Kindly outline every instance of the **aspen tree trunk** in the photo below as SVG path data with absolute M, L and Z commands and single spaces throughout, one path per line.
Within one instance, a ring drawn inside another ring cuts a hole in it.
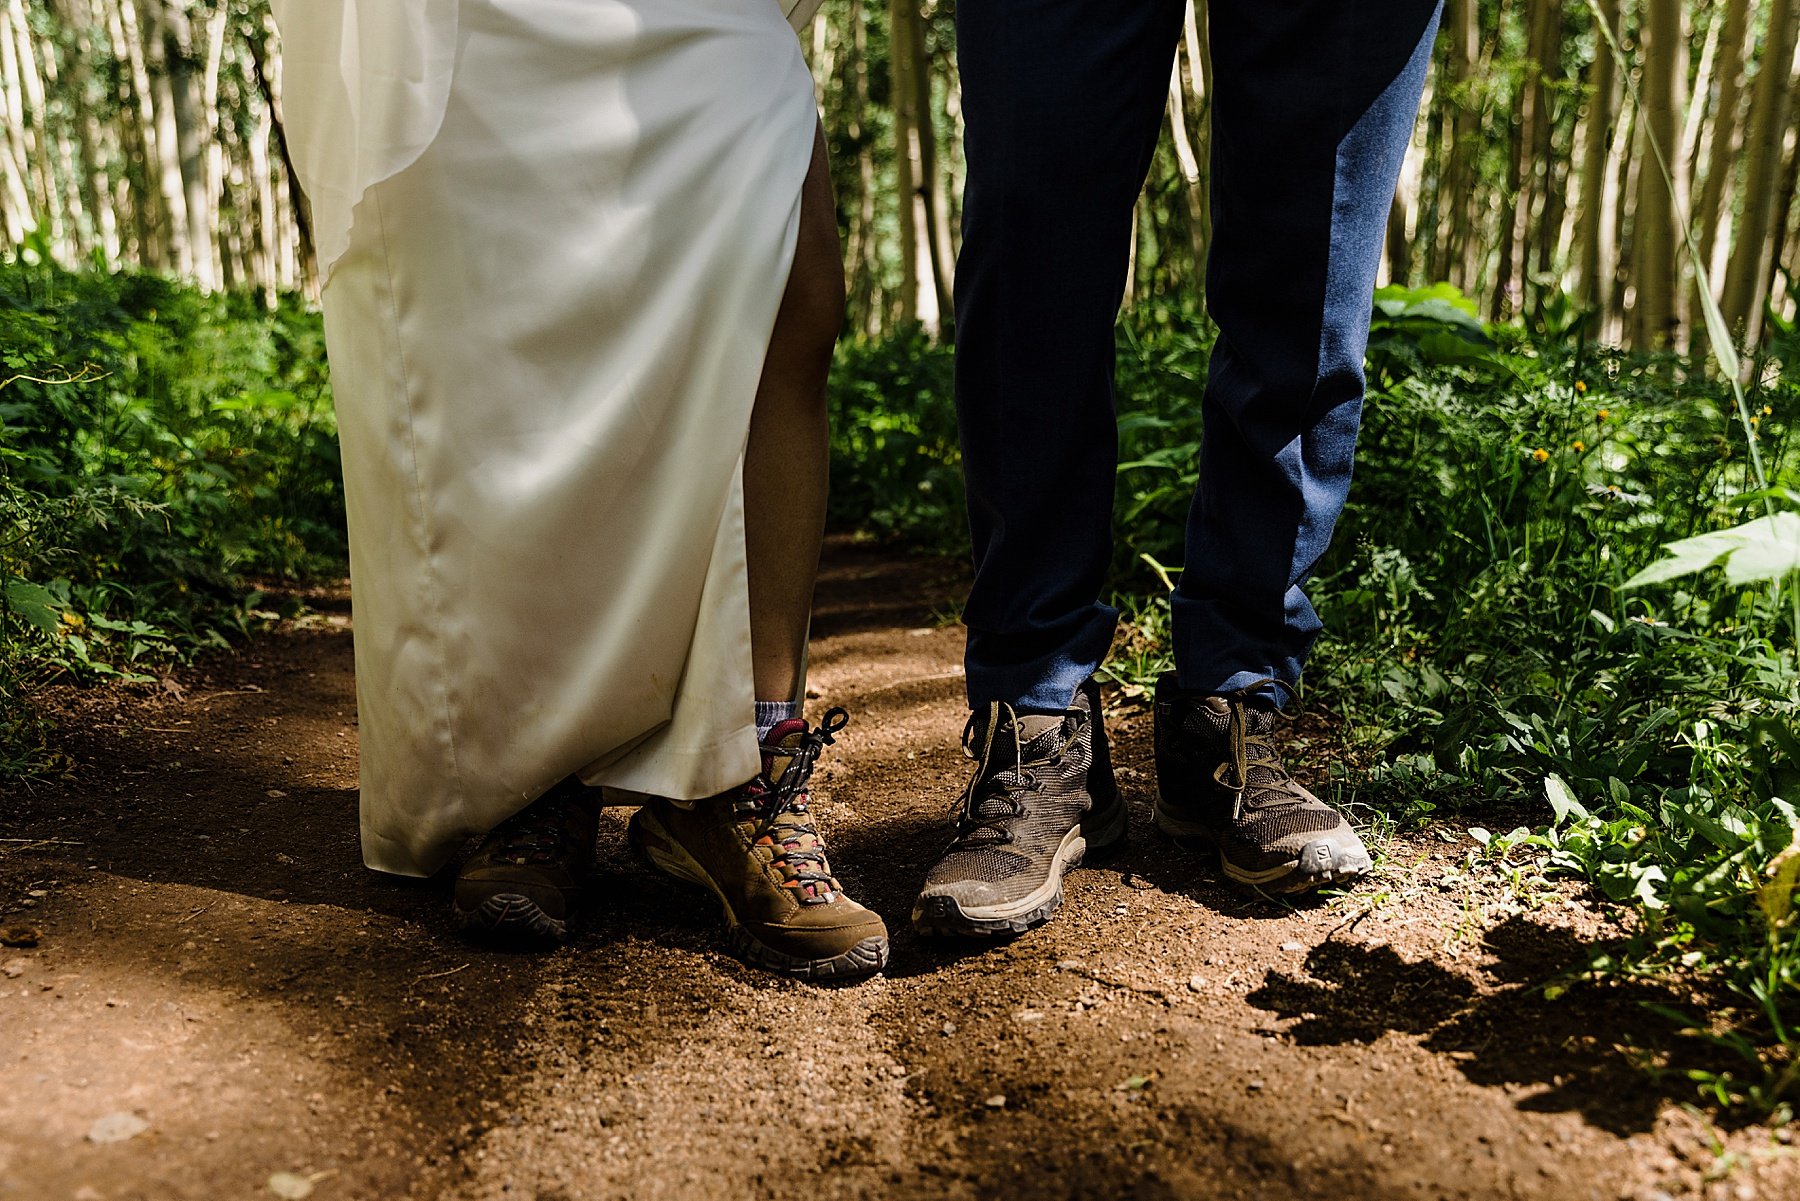
M 1138 267 L 1140 256 L 1140 213 L 1143 207 L 1143 202 L 1141 196 L 1139 202 L 1134 204 L 1131 217 L 1127 269 L 1125 274 L 1122 298 L 1122 304 L 1125 309 L 1132 307 L 1136 299 Z
M 63 216 L 53 166 L 52 142 L 46 122 L 46 99 L 23 3 L 19 0 L 7 0 L 9 17 L 7 47 L 9 62 L 3 68 L 16 80 L 17 88 L 14 98 L 22 118 L 19 124 L 24 173 L 34 221 L 58 247 L 64 240 Z
M 202 207 L 205 214 L 204 237 L 213 266 L 214 287 L 227 287 L 226 268 L 237 256 L 223 256 L 219 245 L 220 227 L 220 204 L 224 193 L 225 145 L 222 139 L 219 109 L 220 85 L 229 8 L 222 5 L 205 25 L 207 51 L 199 87 L 199 112 L 202 140 L 202 157 L 199 174 Z M 190 213 L 194 208 L 193 193 L 190 187 Z
M 1710 120 L 1703 123 L 1703 139 L 1697 143 L 1695 163 L 1700 190 L 1692 216 L 1699 250 L 1717 293 L 1725 268 L 1723 255 L 1730 242 L 1721 232 L 1721 218 L 1738 164 L 1741 129 L 1746 40 L 1750 30 L 1750 0 L 1727 0 L 1714 69 L 1717 93 Z M 1703 346 L 1705 337 L 1704 323 L 1694 322 L 1690 337 L 1691 346 Z
M 1555 153 L 1554 97 L 1562 90 L 1563 11 L 1561 0 L 1540 0 L 1537 10 L 1539 45 L 1538 69 L 1533 87 L 1536 95 L 1533 136 L 1530 146 L 1530 179 L 1538 201 L 1520 228 L 1527 248 L 1522 255 L 1526 283 L 1532 295 L 1534 308 L 1542 308 L 1542 286 L 1538 282 L 1552 272 L 1556 232 L 1561 224 L 1563 208 L 1563 186 L 1567 183 L 1560 156 Z
M 1604 273 L 1602 340 L 1613 345 L 1622 345 L 1626 342 L 1625 313 L 1626 291 L 1630 281 L 1625 220 L 1628 197 L 1632 196 L 1637 158 L 1633 150 L 1641 141 L 1640 109 L 1628 95 L 1614 133 L 1604 183 L 1600 237 L 1600 259 Z
M 96 24 L 85 0 L 61 0 L 56 16 L 77 32 L 69 64 L 67 96 L 73 110 L 71 121 L 75 129 L 83 192 L 94 226 L 95 248 L 108 264 L 118 263 L 120 254 L 117 217 L 106 165 L 115 159 L 111 125 L 103 125 L 94 108 L 99 89 L 94 78 L 93 63 L 98 57 L 93 35 Z
M 914 100 L 913 129 L 920 235 L 925 241 L 938 321 L 936 332 L 947 338 L 953 338 L 953 253 L 946 221 L 948 201 L 938 157 L 938 141 L 932 94 L 932 78 L 923 17 L 917 0 L 910 0 L 907 7 Z
M 938 331 L 937 290 L 932 277 L 930 228 L 921 217 L 921 188 L 928 186 L 920 169 L 920 114 L 915 73 L 919 68 L 912 26 L 917 17 L 916 0 L 890 0 L 890 77 L 892 82 L 896 169 L 902 267 L 902 292 L 899 320 L 904 323 L 917 322 L 935 335 Z
M 149 117 L 155 130 L 156 157 L 149 164 L 158 181 L 168 219 L 169 260 L 174 270 L 185 276 L 195 275 L 195 249 L 189 214 L 182 130 L 178 118 L 177 91 L 185 93 L 189 74 L 183 70 L 178 80 L 179 50 L 167 25 L 169 0 L 141 0 L 141 7 L 134 13 L 130 11 L 132 0 L 122 0 L 128 26 L 136 16 L 142 36 L 147 92 L 150 103 Z
M 1446 126 L 1449 145 L 1444 176 L 1439 188 L 1441 199 L 1437 255 L 1431 271 L 1433 278 L 1448 280 L 1469 293 L 1477 286 L 1471 259 L 1475 236 L 1473 227 L 1476 214 L 1472 188 L 1480 115 L 1473 92 L 1481 50 L 1478 0 L 1451 0 L 1449 27 L 1449 53 L 1446 65 L 1446 85 L 1439 91 L 1452 97 L 1452 115 Z
M 207 146 L 213 138 L 203 113 L 197 45 L 184 0 L 144 0 L 145 12 L 151 22 L 149 35 L 151 62 L 161 64 L 154 79 L 159 110 L 159 140 L 165 152 L 173 146 L 181 193 L 175 236 L 184 240 L 177 255 L 187 271 L 205 290 L 217 289 L 218 281 L 213 244 L 214 220 L 205 164 Z
M 1212 72 L 1208 18 L 1205 9 L 1196 6 L 1195 0 L 1188 0 L 1184 21 L 1183 42 L 1179 58 L 1184 58 L 1187 65 L 1187 85 L 1195 106 L 1193 153 L 1201 173 L 1198 237 L 1204 249 L 1209 247 L 1212 235 L 1211 214 L 1211 122 Z M 1200 302 L 1204 301 L 1205 253 L 1201 253 L 1196 265 L 1196 276 Z
M 1636 325 L 1641 349 L 1665 348 L 1675 344 L 1675 230 L 1672 201 L 1667 184 L 1655 162 L 1655 150 L 1646 145 L 1647 160 L 1639 165 L 1639 183 L 1633 235 Z M 1682 66 L 1677 50 L 1681 45 L 1679 0 L 1646 0 L 1642 87 L 1646 135 L 1672 160 L 1677 152 L 1676 80 Z M 1679 163 L 1671 161 L 1671 170 L 1679 174 Z
M 870 103 L 866 23 L 862 0 L 851 0 L 848 19 L 851 31 L 853 56 L 850 109 L 847 131 L 857 147 L 859 190 L 856 218 L 852 226 L 848 261 L 851 267 L 851 312 L 861 314 L 861 327 L 866 335 L 873 336 L 880 332 L 882 307 L 877 301 L 875 264 L 876 176 L 872 140 L 866 132 Z
M 962 191 L 966 177 L 966 165 L 962 152 L 965 141 L 965 132 L 959 71 L 952 52 L 940 76 L 945 88 L 943 109 L 947 142 L 943 166 L 939 173 L 939 183 L 944 192 L 940 207 L 949 236 L 951 252 L 949 261 L 954 265 L 959 259 L 961 248 Z
M 1414 238 L 1420 226 L 1419 200 L 1426 148 L 1424 139 L 1427 127 L 1417 127 L 1403 159 L 1401 175 L 1390 210 L 1386 234 L 1385 257 L 1389 282 L 1405 286 L 1410 281 Z M 1428 83 L 1420 106 L 1428 112 L 1434 107 L 1434 89 Z
M 1722 17 L 1715 17 L 1709 23 L 1706 37 L 1692 87 L 1688 93 L 1691 101 L 1684 106 L 1680 138 L 1680 158 L 1689 163 L 1696 163 L 1701 129 L 1710 106 L 1714 76 L 1717 69 L 1723 21 Z M 1685 12 L 1682 19 L 1685 27 L 1687 20 Z
M 907 64 L 907 39 L 903 33 L 905 0 L 890 0 L 890 88 L 893 98 L 894 159 L 896 176 L 901 282 L 897 319 L 902 325 L 920 322 L 917 228 L 914 218 L 914 202 L 917 186 L 912 159 L 912 92 Z
M 46 129 L 55 153 L 53 174 L 59 188 L 55 202 L 61 211 L 63 237 L 59 252 L 64 262 L 76 262 L 88 257 L 95 243 L 95 222 L 86 199 L 85 176 L 77 162 L 75 142 L 79 140 L 79 128 L 71 115 L 67 89 L 63 83 L 58 66 L 58 49 L 54 43 L 39 41 L 40 71 L 47 97 L 56 96 L 59 102 L 53 115 L 47 108 Z
M 257 107 L 255 123 L 248 142 L 249 176 L 254 192 L 253 212 L 255 216 L 253 235 L 257 258 L 256 277 L 262 289 L 266 305 L 274 306 L 279 276 L 279 259 L 281 252 L 275 240 L 279 222 L 274 183 L 274 171 L 270 153 L 273 125 L 268 105 L 262 104 Z
M 835 44 L 831 23 L 822 16 L 815 18 L 811 29 L 812 39 L 807 59 L 813 73 L 815 84 L 815 106 L 822 111 L 826 108 L 826 90 L 828 81 L 836 78 Z
M 1206 250 L 1206 181 L 1189 134 L 1187 117 L 1184 110 L 1180 55 L 1179 51 L 1171 73 L 1167 108 L 1171 140 L 1178 168 L 1183 180 L 1188 219 L 1189 247 L 1192 255 L 1191 288 L 1198 304 L 1204 305 L 1204 270 Z
M 1761 62 L 1752 89 L 1749 125 L 1744 142 L 1741 215 L 1732 238 L 1722 296 L 1722 313 L 1733 331 L 1744 332 L 1754 312 L 1760 314 L 1768 265 L 1775 204 L 1781 181 L 1781 150 L 1790 108 L 1789 85 L 1796 38 L 1798 0 L 1771 0 Z
M 1530 233 L 1537 196 L 1538 169 L 1533 157 L 1539 141 L 1539 125 L 1547 120 L 1544 63 L 1545 12 L 1554 0 L 1526 0 L 1524 19 L 1527 36 L 1525 75 L 1516 94 L 1502 223 L 1496 242 L 1498 257 L 1493 295 L 1493 310 L 1497 318 L 1522 312 L 1529 302 Z
M 1761 345 L 1766 315 L 1766 304 L 1781 269 L 1781 253 L 1788 239 L 1789 218 L 1792 211 L 1797 186 L 1800 182 L 1800 147 L 1795 144 L 1793 130 L 1784 137 L 1786 160 L 1780 175 L 1772 216 L 1770 232 L 1765 244 L 1763 259 L 1763 274 L 1758 281 L 1753 307 L 1746 315 L 1744 341 L 1746 346 L 1753 349 Z M 1800 86 L 1800 57 L 1790 69 L 1789 96 Z
M 1585 134 L 1580 175 L 1580 207 L 1576 231 L 1575 295 L 1583 305 L 1599 308 L 1606 300 L 1601 236 L 1602 216 L 1607 209 L 1605 184 L 1612 175 L 1607 169 L 1617 135 L 1613 126 L 1615 71 L 1611 49 L 1603 37 L 1596 37 L 1596 52 L 1587 75 L 1588 102 L 1583 124 Z M 1616 38 L 1618 34 L 1618 0 L 1599 0 L 1601 16 Z
M 168 269 L 176 266 L 168 172 L 160 170 L 166 158 L 159 143 L 158 121 L 139 19 L 133 0 L 118 0 L 104 5 L 116 54 L 121 56 L 121 104 L 128 107 L 134 145 L 131 149 L 138 186 L 130 190 L 139 245 L 138 258 L 148 266 Z M 175 171 L 174 203 L 180 203 L 178 166 Z
M 16 63 L 16 44 L 12 36 L 12 8 L 0 6 L 0 131 L 4 136 L 0 141 L 0 230 L 9 245 L 19 245 L 37 224 L 27 173 L 31 146 L 19 69 Z
M 287 143 L 280 101 L 279 61 L 272 62 L 268 51 L 274 32 L 272 17 L 264 13 L 259 36 L 250 40 L 248 46 L 257 86 L 269 116 L 282 174 L 286 187 L 277 197 L 277 211 L 284 241 L 290 225 L 297 251 L 291 258 L 283 255 L 283 276 L 279 282 L 284 288 L 299 285 L 316 291 L 317 257 L 309 214 Z

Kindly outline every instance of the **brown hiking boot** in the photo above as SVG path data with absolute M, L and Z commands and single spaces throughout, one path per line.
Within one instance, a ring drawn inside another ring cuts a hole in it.
M 1020 933 L 1044 922 L 1063 903 L 1063 875 L 1090 854 L 1120 844 L 1128 832 L 1128 811 L 1116 787 L 1097 682 L 1090 676 L 1078 689 L 1064 715 L 1023 715 L 998 702 L 972 714 L 964 732 L 964 750 L 978 765 L 957 805 L 953 840 L 929 871 L 912 913 L 913 926 L 922 935 L 992 937 Z
M 454 887 L 454 914 L 461 929 L 483 939 L 520 946 L 549 945 L 563 940 L 585 879 L 594 868 L 600 793 L 571 776 L 491 832 L 459 870 Z
M 821 726 L 809 732 L 803 720 L 788 720 L 773 727 L 762 746 L 763 770 L 756 778 L 728 792 L 685 806 L 657 798 L 635 812 L 627 828 L 632 847 L 648 864 L 663 873 L 710 890 L 723 905 L 733 952 L 747 963 L 778 973 L 818 980 L 850 980 L 874 974 L 886 965 L 890 946 L 882 918 L 845 896 L 829 865 L 823 843 L 808 814 L 807 784 L 818 755 L 848 720 L 843 709 L 831 709 Z
M 1155 694 L 1154 739 L 1158 786 L 1154 815 L 1158 828 L 1176 839 L 1202 839 L 1217 847 L 1225 876 L 1233 881 L 1274 893 L 1296 893 L 1332 883 L 1347 883 L 1371 870 L 1371 858 L 1347 820 L 1292 778 L 1273 743 L 1278 716 L 1274 706 L 1255 695 L 1257 687 L 1277 682 L 1268 680 L 1225 696 L 1182 691 L 1171 671 L 1159 679 Z

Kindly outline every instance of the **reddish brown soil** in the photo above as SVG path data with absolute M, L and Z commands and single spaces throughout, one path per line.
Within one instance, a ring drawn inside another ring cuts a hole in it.
M 622 810 L 607 813 L 591 921 L 567 949 L 537 957 L 471 948 L 448 927 L 444 881 L 405 883 L 367 874 L 357 859 L 351 639 L 342 598 L 315 600 L 320 612 L 182 676 L 183 692 L 72 694 L 63 699 L 71 781 L 10 793 L 0 803 L 0 925 L 37 927 L 37 946 L 0 949 L 0 1199 L 268 1198 L 277 1172 L 303 1178 L 317 1198 L 871 1197 L 1800 1198 L 1800 1171 L 1777 1132 L 1756 1125 L 1722 1132 L 1678 1076 L 1656 1080 L 1633 1064 L 1668 1042 L 1667 1027 L 1621 991 L 1579 988 L 1554 1003 L 1534 987 L 1577 960 L 1609 927 L 1570 887 L 1524 886 L 1468 865 L 1469 839 L 1454 826 L 1386 843 L 1381 874 L 1349 895 L 1290 908 L 1223 889 L 1211 865 L 1151 831 L 1147 716 L 1127 711 L 1112 721 L 1135 824 L 1129 851 L 1070 877 L 1067 906 L 1047 928 L 986 950 L 921 944 L 904 924 L 918 879 L 943 839 L 943 817 L 964 778 L 959 631 L 935 622 L 961 588 L 955 567 L 836 544 L 821 591 L 813 676 L 818 705 L 845 704 L 856 717 L 822 776 L 819 809 L 841 875 L 896 931 L 890 972 L 859 987 L 824 989 L 763 977 L 724 955 L 712 905 L 638 868 L 625 854 Z M 97 1119 L 130 1113 L 146 1126 L 125 1141 L 90 1141 Z

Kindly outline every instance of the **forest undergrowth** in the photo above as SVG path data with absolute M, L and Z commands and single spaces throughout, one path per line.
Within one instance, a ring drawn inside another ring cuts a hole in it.
M 1800 921 L 1793 912 L 1799 737 L 1800 452 L 1789 433 L 1800 390 L 1778 367 L 1800 350 L 1792 330 L 1778 331 L 1742 416 L 1716 373 L 1676 358 L 1624 354 L 1585 343 L 1580 313 L 1552 304 L 1531 328 L 1485 325 L 1452 289 L 1380 293 L 1369 361 L 1370 397 L 1352 501 L 1311 594 L 1328 627 L 1312 663 L 1305 703 L 1330 709 L 1342 741 L 1330 797 L 1366 821 L 1409 827 L 1449 812 L 1476 826 L 1477 859 L 1527 897 L 1558 876 L 1579 876 L 1629 917 L 1633 933 L 1544 985 L 1546 998 L 1627 979 L 1665 982 L 1669 1016 L 1704 1046 L 1692 1083 L 1708 1105 L 1784 1120 L 1800 1093 Z M 0 781 L 62 770 L 34 695 L 53 680 L 158 688 L 171 666 L 277 615 L 251 580 L 298 580 L 343 570 L 342 497 L 318 316 L 298 302 L 202 294 L 152 275 L 68 271 L 13 262 L 0 272 Z M 1181 530 L 1194 474 L 1210 327 L 1187 311 L 1140 308 L 1119 327 L 1120 442 L 1114 585 L 1128 620 L 1108 671 L 1129 699 L 1168 664 L 1165 591 L 1180 568 Z M 965 546 L 949 348 L 905 334 L 843 346 L 832 385 L 835 524 L 874 536 L 958 553 Z M 1748 458 L 1753 438 L 1771 487 L 1759 488 Z
M 32 694 L 54 681 L 156 684 L 173 664 L 241 634 L 272 613 L 246 581 L 341 572 L 345 550 L 339 467 L 319 316 L 294 298 L 271 311 L 255 296 L 211 295 L 149 273 L 72 272 L 13 261 L 0 272 L 0 781 L 56 769 L 57 757 Z

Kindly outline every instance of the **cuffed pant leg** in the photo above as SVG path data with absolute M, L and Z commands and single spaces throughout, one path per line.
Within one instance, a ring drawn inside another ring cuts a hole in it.
M 1060 712 L 1109 648 L 1118 613 L 1099 599 L 1109 557 L 1117 446 L 1113 393 L 1113 332 L 1128 262 L 1131 213 L 1155 147 L 1184 6 L 1181 0 L 963 0 L 956 13 L 968 171 L 964 202 L 964 241 L 956 279 L 958 409 L 976 574 L 966 609 L 968 690 L 973 705 L 1003 700 L 1030 711 Z
M 1385 223 L 1418 107 L 1439 14 L 1438 0 L 1319 0 L 1274 4 L 1258 0 L 1214 0 L 1210 7 L 1213 65 L 1213 241 L 1209 252 L 1208 296 L 1219 329 L 1203 404 L 1204 432 L 1198 488 L 1190 511 L 1183 573 L 1173 598 L 1173 634 L 1182 687 L 1212 692 L 1232 691 L 1267 676 L 1294 685 L 1321 624 L 1301 586 L 1325 551 L 1349 488 L 1364 387 L 1363 362 Z

